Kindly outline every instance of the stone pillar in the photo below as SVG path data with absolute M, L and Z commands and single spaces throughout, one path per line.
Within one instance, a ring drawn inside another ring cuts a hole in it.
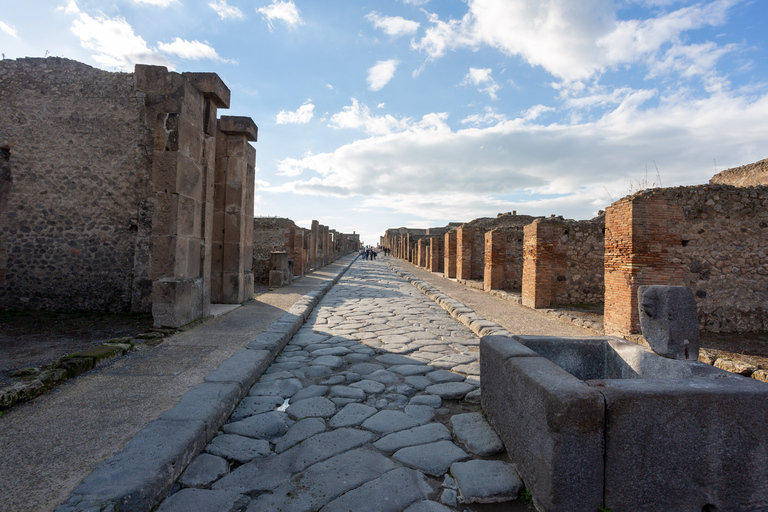
M 426 259 L 427 253 L 426 255 L 427 239 L 419 239 L 416 243 L 417 248 L 416 251 L 416 259 L 415 264 L 420 267 L 425 268 L 427 264 Z
M 472 267 L 473 249 L 474 227 L 463 225 L 457 228 L 457 247 L 456 252 L 457 256 L 456 271 L 456 278 L 462 280 L 472 279 Z
M 134 74 L 134 88 L 146 96 L 145 124 L 154 132 L 151 172 L 151 193 L 156 204 L 151 223 L 151 251 L 149 255 L 149 277 L 152 282 L 152 311 L 156 327 L 178 327 L 208 314 L 210 305 L 213 198 L 217 108 L 228 108 L 230 91 L 215 73 L 168 73 L 165 67 L 137 65 Z
M 294 249 L 293 253 L 294 265 L 294 274 L 297 276 L 301 276 L 305 275 L 307 262 L 306 260 L 305 237 L 305 229 L 297 227 L 294 232 L 294 238 L 293 245 Z
M 434 236 L 429 239 L 429 265 L 428 270 L 432 272 L 443 272 L 444 266 L 444 236 Z
M 566 282 L 567 264 L 565 254 L 559 250 L 559 238 L 565 230 L 561 224 L 543 219 L 539 219 L 524 228 L 524 258 L 522 296 L 522 304 L 532 308 L 542 308 L 550 306 L 557 297 L 562 297 L 567 286 Z
M 319 268 L 318 262 L 319 228 L 319 223 L 317 220 L 313 220 L 311 224 L 311 228 L 309 240 L 309 263 L 310 269 L 314 269 Z
M 218 123 L 218 131 L 216 149 L 216 167 L 214 191 L 214 221 L 211 301 L 217 303 L 233 304 L 243 302 L 253 295 L 254 278 L 252 273 L 253 251 L 253 202 L 255 171 L 255 150 L 248 142 L 257 140 L 257 127 L 249 117 L 222 116 Z
M 457 278 L 457 231 L 449 231 L 445 233 L 444 244 L 444 273 L 447 278 Z
M 505 228 L 495 229 L 485 233 L 485 256 L 484 289 L 488 291 L 496 289 L 501 290 L 520 290 L 523 266 L 522 261 L 523 257 L 522 248 L 523 227 L 517 228 Z

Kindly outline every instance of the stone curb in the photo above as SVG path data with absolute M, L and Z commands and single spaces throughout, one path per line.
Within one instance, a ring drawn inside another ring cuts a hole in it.
M 491 335 L 498 335 L 512 337 L 511 333 L 498 324 L 484 319 L 462 303 L 456 300 L 429 284 L 416 278 L 411 274 L 403 271 L 396 267 L 388 261 L 384 262 L 397 274 L 406 280 L 434 301 L 450 314 L 480 337 Z
M 184 394 L 177 405 L 162 413 L 158 419 L 150 423 L 130 440 L 123 450 L 101 464 L 75 488 L 66 502 L 55 509 L 56 512 L 114 512 L 149 511 L 159 504 L 186 467 L 213 437 L 252 386 L 302 325 L 323 296 L 333 287 L 356 260 L 356 256 L 326 281 L 302 297 L 277 321 L 255 336 L 244 349 L 238 350 L 205 377 L 204 382 L 193 387 Z

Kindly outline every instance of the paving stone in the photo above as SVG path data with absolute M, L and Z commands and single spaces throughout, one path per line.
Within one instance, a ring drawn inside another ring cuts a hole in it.
M 299 443 L 313 436 L 321 433 L 325 431 L 326 427 L 325 421 L 320 418 L 308 418 L 296 422 L 276 444 L 275 449 L 275 453 L 281 453 Z
M 430 372 L 434 371 L 434 368 L 425 364 L 403 364 L 401 365 L 394 365 L 389 368 L 393 372 L 406 376 L 421 375 L 427 374 Z
M 335 374 L 320 382 L 321 385 L 328 385 L 330 386 L 345 383 L 346 381 L 346 377 L 342 375 Z
M 236 434 L 248 437 L 273 441 L 287 432 L 291 425 L 288 415 L 283 412 L 270 412 L 252 416 L 236 422 L 225 424 L 222 428 L 226 434 Z
M 402 383 L 400 384 L 396 384 L 391 386 L 387 388 L 387 392 L 400 394 L 406 396 L 412 396 L 417 392 L 416 388 L 409 384 Z
M 301 443 L 276 456 L 257 459 L 241 466 L 212 485 L 212 489 L 221 489 L 232 490 L 242 493 L 256 493 L 262 491 L 271 491 L 287 481 L 291 476 L 304 470 L 313 464 L 330 459 L 368 443 L 374 435 L 369 432 L 355 429 L 341 428 L 335 430 L 318 434 L 307 439 Z
M 217 490 L 209 490 L 189 488 L 183 489 L 167 498 L 160 506 L 156 512 L 209 512 L 215 510 L 219 511 L 230 510 L 243 495 L 236 492 Z
M 482 456 L 489 456 L 503 451 L 503 444 L 492 428 L 484 418 L 482 413 L 476 412 L 455 415 L 451 417 L 450 422 L 457 439 L 464 444 L 467 449 L 473 453 Z
M 382 410 L 364 421 L 361 426 L 365 429 L 373 431 L 382 434 L 386 434 L 397 431 L 411 428 L 419 425 L 418 421 L 401 411 L 389 410 Z
M 348 386 L 342 386 L 339 385 L 330 387 L 329 396 L 343 398 L 362 399 L 366 398 L 365 392 L 361 389 Z
M 306 376 L 312 378 L 323 377 L 331 374 L 332 370 L 326 366 L 319 366 L 311 365 L 303 368 L 303 371 Z
M 440 396 L 428 394 L 414 395 L 409 401 L 409 405 L 426 405 L 436 409 L 442 407 L 442 400 Z
M 348 383 L 358 382 L 358 381 L 362 380 L 362 376 L 360 374 L 353 372 L 345 371 L 347 372 L 340 372 L 340 375 L 342 375 L 345 377 L 345 381 Z
M 217 436 L 206 446 L 205 451 L 213 455 L 236 461 L 241 463 L 245 463 L 258 457 L 264 457 L 272 454 L 269 442 L 263 439 L 256 439 L 234 434 L 222 434 Z
M 427 444 L 403 448 L 395 452 L 392 457 L 396 460 L 402 463 L 436 477 L 441 476 L 446 473 L 453 463 L 467 459 L 469 455 L 450 441 L 445 440 Z
M 478 388 L 473 391 L 471 391 L 465 395 L 464 400 L 466 402 L 474 404 L 481 404 L 481 389 Z
M 368 375 L 384 368 L 381 364 L 369 363 L 357 363 L 359 364 L 354 364 L 349 367 L 348 371 L 357 373 L 364 376 Z
M 461 399 L 469 392 L 475 389 L 474 385 L 464 382 L 449 382 L 447 383 L 435 384 L 424 389 L 427 393 L 437 395 L 444 399 Z
M 425 501 L 418 502 L 413 504 L 402 512 L 454 512 L 454 509 L 449 508 L 439 503 L 433 501 L 429 501 L 425 500 Z
M 458 462 L 451 465 L 451 473 L 455 479 L 462 499 L 464 503 L 491 503 L 516 500 L 523 485 L 513 465 L 502 461 L 486 460 L 473 460 L 465 462 Z
M 426 376 L 435 383 L 457 382 L 461 382 L 465 380 L 465 378 L 463 375 L 459 375 L 453 372 L 445 370 L 435 370 Z
M 440 499 L 441 503 L 451 507 L 456 507 L 457 503 L 457 491 L 453 489 L 444 489 L 441 494 Z
M 186 487 L 193 487 L 198 488 L 207 486 L 229 472 L 229 463 L 223 458 L 207 453 L 201 453 L 189 464 L 180 477 L 179 482 Z
M 319 349 L 311 352 L 312 357 L 324 356 L 326 355 L 339 356 L 343 356 L 348 354 L 352 351 L 345 347 L 328 347 L 326 348 Z
M 374 359 L 384 364 L 391 365 L 413 365 L 416 361 L 411 357 L 401 355 L 397 354 L 386 353 L 378 356 Z
M 386 345 L 386 352 L 390 353 L 390 355 L 403 355 L 411 353 L 417 350 L 418 347 L 407 345 Z
M 295 369 L 301 368 L 306 363 L 296 362 L 286 362 L 282 363 L 278 362 L 273 362 L 270 366 L 267 372 L 268 373 L 278 372 L 283 371 L 289 371 Z
M 386 405 L 381 408 L 394 409 L 403 409 L 407 405 L 409 400 L 408 396 L 396 393 L 388 393 L 383 396 L 383 398 L 386 402 Z
M 453 371 L 469 375 L 480 376 L 480 366 L 478 362 L 473 362 L 473 363 L 458 365 L 452 368 Z
M 370 510 L 375 503 L 376 512 L 399 512 L 412 503 L 423 500 L 433 491 L 422 473 L 406 468 L 397 468 L 346 493 L 324 506 L 322 512 L 344 512 Z
M 288 379 L 293 378 L 293 372 L 284 370 L 273 372 L 269 372 L 269 367 L 266 373 L 260 377 L 259 382 L 267 382 L 275 380 Z
M 404 379 L 405 383 L 411 386 L 417 390 L 422 390 L 434 383 L 428 377 L 419 375 L 409 376 Z
M 386 387 L 383 383 L 368 379 L 363 380 L 350 384 L 350 388 L 351 387 L 362 389 L 365 393 L 370 394 L 376 394 L 380 393 L 384 391 Z
M 377 409 L 364 404 L 354 403 L 350 403 L 342 408 L 335 416 L 330 419 L 329 424 L 332 428 L 348 427 L 360 425 L 363 421 L 377 413 Z
M 424 405 L 408 405 L 404 407 L 404 412 L 415 419 L 421 424 L 424 424 L 430 421 L 434 416 L 434 408 Z
M 384 335 L 379 337 L 380 341 L 386 344 L 400 344 L 400 345 L 409 343 L 412 339 L 403 335 L 397 334 L 391 334 L 389 335 Z
M 264 382 L 258 382 L 252 386 L 249 392 L 249 396 L 280 396 L 284 398 L 288 398 L 292 396 L 297 392 L 303 388 L 303 386 L 299 380 L 294 378 L 289 379 L 283 379 Z
M 291 397 L 291 403 L 295 403 L 304 399 L 309 398 L 324 396 L 327 392 L 329 388 L 328 386 L 320 385 L 311 385 L 304 388 Z
M 292 418 L 296 420 L 305 418 L 316 417 L 332 417 L 336 412 L 336 405 L 331 401 L 324 397 L 312 397 L 293 403 L 286 409 L 286 413 Z
M 338 369 L 342 367 L 344 363 L 343 359 L 338 356 L 327 355 L 325 356 L 320 356 L 313 360 L 313 365 L 319 365 L 326 366 L 332 369 Z
M 231 422 L 238 421 L 247 417 L 266 412 L 273 411 L 285 401 L 282 397 L 272 396 L 248 396 L 243 399 L 228 420 Z
M 375 447 L 383 451 L 392 453 L 406 447 L 432 443 L 443 440 L 451 440 L 451 435 L 450 430 L 444 425 L 440 423 L 430 423 L 425 425 L 389 434 L 374 443 Z
M 351 353 L 343 356 L 343 360 L 348 363 L 361 363 L 366 362 L 370 360 L 372 356 L 368 354 L 360 353 Z
M 350 398 L 330 397 L 332 398 L 330 398 L 333 403 L 337 405 L 337 407 L 341 408 L 351 403 L 358 403 L 362 401 L 360 399 Z
M 392 384 L 399 381 L 399 377 L 395 374 L 387 370 L 381 369 L 367 375 L 366 378 L 380 382 L 386 384 Z
M 464 354 L 452 354 L 454 355 L 447 356 L 434 360 L 430 363 L 437 368 L 450 369 L 458 365 L 462 365 L 477 361 L 477 356 L 473 356 Z
M 316 464 L 279 486 L 270 494 L 263 494 L 254 499 L 245 512 L 257 512 L 270 511 L 293 512 L 319 510 L 327 503 L 347 492 L 396 468 L 393 462 L 376 452 L 362 448 L 347 452 Z

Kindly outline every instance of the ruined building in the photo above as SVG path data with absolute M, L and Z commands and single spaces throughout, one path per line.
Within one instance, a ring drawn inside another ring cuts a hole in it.
M 0 60 L 0 309 L 95 310 L 153 312 L 155 325 L 176 327 L 208 314 L 210 302 L 239 302 L 252 295 L 253 192 L 254 182 L 256 127 L 250 117 L 217 117 L 218 110 L 229 107 L 230 91 L 215 73 L 176 73 L 159 66 L 137 65 L 133 73 L 111 73 L 63 58 Z

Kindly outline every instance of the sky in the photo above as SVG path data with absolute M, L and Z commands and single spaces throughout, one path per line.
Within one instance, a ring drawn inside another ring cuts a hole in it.
M 644 187 L 705 184 L 716 172 L 768 158 L 768 4 L 760 0 L 37 0 L 0 0 L 0 50 L 5 58 L 57 56 L 74 59 L 105 70 L 131 72 L 136 63 L 161 65 L 176 71 L 214 71 L 232 91 L 231 108 L 218 114 L 252 117 L 258 126 L 255 215 L 292 218 L 300 226 L 309 227 L 313 218 L 339 232 L 360 232 L 364 243 L 375 244 L 388 227 L 437 227 L 503 212 L 588 219 L 613 202 Z

